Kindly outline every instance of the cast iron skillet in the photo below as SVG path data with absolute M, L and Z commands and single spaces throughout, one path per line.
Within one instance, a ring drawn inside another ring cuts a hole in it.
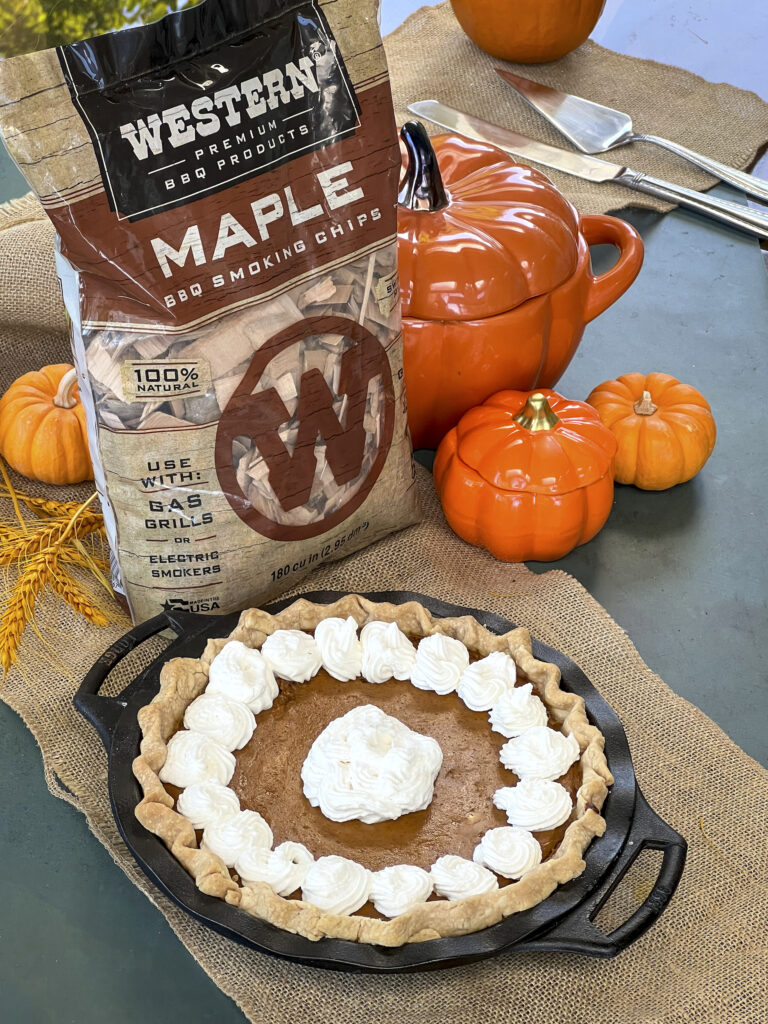
M 529 950 L 574 952 L 597 957 L 613 957 L 643 934 L 664 911 L 681 877 L 686 857 L 686 841 L 651 810 L 637 786 L 625 733 L 616 715 L 570 658 L 534 639 L 532 652 L 539 659 L 555 663 L 562 671 L 563 687 L 584 697 L 589 717 L 604 733 L 609 766 L 616 779 L 602 811 L 607 823 L 606 833 L 588 847 L 584 874 L 559 888 L 544 902 L 477 933 L 388 948 L 335 939 L 313 941 L 272 926 L 199 891 L 192 880 L 159 839 L 144 829 L 135 818 L 134 809 L 142 795 L 131 769 L 140 741 L 137 713 L 158 691 L 160 667 L 171 657 L 199 657 L 209 638 L 226 636 L 235 628 L 240 613 L 222 617 L 166 612 L 132 629 L 115 643 L 93 665 L 74 698 L 75 707 L 95 726 L 107 750 L 110 801 L 119 831 L 143 871 L 170 899 L 215 931 L 259 950 L 312 966 L 373 972 L 401 972 L 464 964 L 502 952 Z M 625 923 L 607 936 L 591 922 L 642 849 L 663 850 L 663 860 L 656 883 L 646 900 Z M 103 697 L 97 693 L 110 672 L 124 656 L 148 638 L 170 628 L 179 637 L 117 697 Z M 468 614 L 498 635 L 513 628 L 511 623 L 489 612 L 456 607 L 419 594 L 404 592 L 366 593 L 370 600 L 398 603 L 416 599 L 438 618 Z M 300 595 L 317 603 L 332 603 L 343 594 L 325 591 Z M 269 612 L 280 611 L 295 598 L 270 605 Z

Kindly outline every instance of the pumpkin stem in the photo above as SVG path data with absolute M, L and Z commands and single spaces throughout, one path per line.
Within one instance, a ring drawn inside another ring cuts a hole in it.
M 650 391 L 644 390 L 641 399 L 640 399 L 634 403 L 633 408 L 635 413 L 640 415 L 647 416 L 654 414 L 659 407 L 653 403 Z
M 559 421 L 546 398 L 543 394 L 537 392 L 529 396 L 524 407 L 513 419 L 522 427 L 532 431 L 551 430 Z
M 408 121 L 401 127 L 400 136 L 406 148 L 407 154 L 407 162 L 404 179 L 398 197 L 398 205 L 411 210 L 437 211 L 447 206 L 448 201 L 435 153 L 428 135 L 423 125 L 417 121 Z
M 77 401 L 73 395 L 74 388 L 77 382 L 76 371 L 73 367 L 62 377 L 53 400 L 54 405 L 61 408 L 70 409 L 76 406 Z

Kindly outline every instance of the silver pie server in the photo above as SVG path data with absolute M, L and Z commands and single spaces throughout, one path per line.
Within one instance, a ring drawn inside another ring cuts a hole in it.
M 693 210 L 725 224 L 768 239 L 768 213 L 753 212 L 749 207 L 713 197 L 652 177 L 615 163 L 548 145 L 450 107 L 435 100 L 426 100 L 409 104 L 409 111 L 446 129 L 472 139 L 492 145 L 511 154 L 575 176 L 598 183 L 609 181 Z
M 535 109 L 540 113 L 579 150 L 586 154 L 604 153 L 615 147 L 638 141 L 649 142 L 670 151 L 734 187 L 764 202 L 768 202 L 768 182 L 695 152 L 675 142 L 649 134 L 635 132 L 631 118 L 627 114 L 571 94 L 565 93 L 518 76 L 504 69 L 496 67 L 497 74 L 510 85 Z

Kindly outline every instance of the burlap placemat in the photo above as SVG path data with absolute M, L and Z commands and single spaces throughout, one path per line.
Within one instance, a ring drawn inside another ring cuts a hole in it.
M 680 68 L 618 54 L 589 40 L 582 47 L 559 61 L 543 65 L 506 65 L 524 76 L 613 106 L 632 115 L 636 129 L 654 132 L 738 168 L 748 168 L 768 139 L 768 105 L 755 94 L 726 84 L 714 84 Z M 416 99 L 435 98 L 557 146 L 568 148 L 563 138 L 510 89 L 491 69 L 500 62 L 477 48 L 463 33 L 446 2 L 434 7 L 422 7 L 384 40 L 398 125 L 411 118 L 406 106 Z M 53 228 L 32 194 L 0 207 L 0 323 L 66 330 L 66 321 L 53 259 Z M 545 171 L 582 213 L 591 214 L 637 206 L 664 212 L 673 206 L 611 184 L 598 185 L 549 170 Z M 650 144 L 636 144 L 618 149 L 606 158 L 697 190 L 709 189 L 716 180 L 684 161 Z
M 653 807 L 689 840 L 689 859 L 682 883 L 667 912 L 651 931 L 612 963 L 569 955 L 508 955 L 450 971 L 387 978 L 335 973 L 294 966 L 247 949 L 207 931 L 158 894 L 141 875 L 119 836 L 111 815 L 106 786 L 106 758 L 95 732 L 74 710 L 71 697 L 93 660 L 130 625 L 116 603 L 109 602 L 111 625 L 94 629 L 55 596 L 41 602 L 37 632 L 27 630 L 19 663 L 0 688 L 0 697 L 21 715 L 39 743 L 50 791 L 80 809 L 117 864 L 164 914 L 184 944 L 217 985 L 239 1004 L 250 1020 L 262 1024 L 352 1024 L 393 1021 L 403 1024 L 593 1024 L 757 1024 L 764 1021 L 768 997 L 768 878 L 768 774 L 695 707 L 673 694 L 644 664 L 625 633 L 573 578 L 554 570 L 538 577 L 521 565 L 504 565 L 457 539 L 444 522 L 428 472 L 418 473 L 425 522 L 314 574 L 303 589 L 411 589 L 464 605 L 496 611 L 573 657 L 618 712 L 627 730 L 640 783 Z M 0 390 L 25 370 L 70 358 L 66 336 L 45 327 L 44 317 L 11 324 L 9 310 L 0 303 Z M 645 856 L 597 922 L 608 929 L 619 923 L 650 890 L 657 864 Z M 106 693 L 115 693 L 163 647 L 156 640 L 128 658 L 108 682 Z M 22 268 L 2 264 L 4 288 L 25 280 Z M 87 488 L 58 490 L 57 497 L 86 496 Z M 46 489 L 18 481 L 39 494 Z
M 768 139 L 768 105 L 753 93 L 725 84 L 714 84 L 680 68 L 616 53 L 589 40 L 562 60 L 542 65 L 507 64 L 484 53 L 463 34 L 447 1 L 435 7 L 422 7 L 385 39 L 398 125 L 410 117 L 406 106 L 415 100 L 433 98 L 566 150 L 573 147 L 493 72 L 498 64 L 523 77 L 599 102 L 631 115 L 635 129 L 668 138 L 736 168 L 747 169 Z M 634 205 L 667 212 L 672 206 L 617 185 L 591 183 L 547 169 L 546 173 L 583 214 L 597 214 Z M 614 150 L 604 158 L 696 190 L 707 189 L 715 183 L 712 177 L 650 143 L 636 143 Z
M 314 575 L 305 587 L 346 590 L 411 589 L 464 605 L 497 611 L 573 657 L 616 709 L 627 730 L 639 782 L 653 807 L 689 841 L 689 859 L 681 884 L 666 913 L 646 935 L 614 961 L 597 961 L 571 955 L 507 955 L 449 971 L 387 978 L 334 973 L 291 965 L 242 947 L 204 929 L 159 895 L 140 874 L 114 827 L 105 785 L 106 759 L 94 730 L 75 712 L 70 701 L 80 679 L 103 648 L 129 625 L 114 607 L 115 624 L 100 631 L 73 617 L 61 602 L 46 602 L 41 619 L 46 646 L 31 633 L 25 639 L 22 665 L 10 674 L 0 696 L 21 714 L 40 745 L 51 791 L 85 812 L 92 831 L 135 884 L 158 906 L 191 954 L 252 1021 L 262 1024 L 355 1024 L 391 1021 L 401 1024 L 667 1024 L 753 1024 L 764 1021 L 768 997 L 768 857 L 768 773 L 744 753 L 706 716 L 675 694 L 644 664 L 625 633 L 573 578 L 556 570 L 537 576 L 520 565 L 504 565 L 458 540 L 444 523 L 428 472 L 419 470 L 425 521 Z M 597 922 L 612 928 L 651 890 L 653 863 L 641 863 L 616 910 Z M 113 693 L 159 649 L 156 644 L 126 664 L 108 688 Z

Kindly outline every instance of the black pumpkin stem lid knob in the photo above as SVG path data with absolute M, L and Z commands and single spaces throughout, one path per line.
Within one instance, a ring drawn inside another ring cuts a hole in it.
M 400 136 L 405 146 L 407 154 L 407 163 L 404 177 L 398 197 L 398 204 L 408 209 L 415 210 L 436 211 L 448 206 L 448 199 L 439 169 L 436 155 L 426 130 L 419 121 L 408 121 L 401 127 Z

